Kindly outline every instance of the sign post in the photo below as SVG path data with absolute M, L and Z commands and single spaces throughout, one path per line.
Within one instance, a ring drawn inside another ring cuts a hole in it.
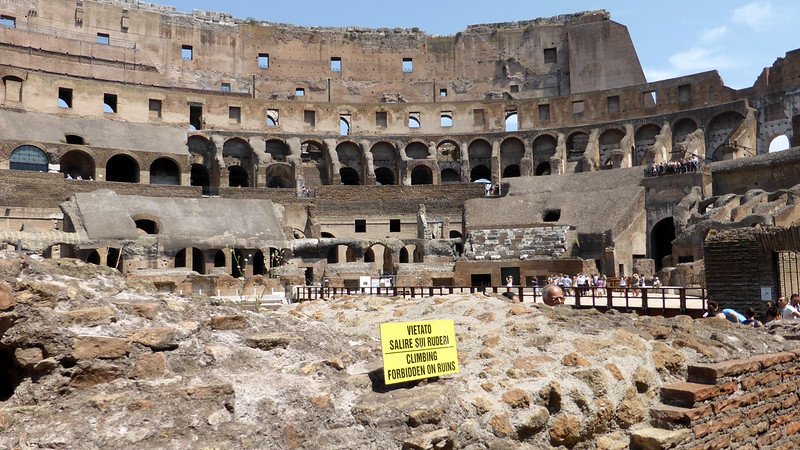
M 385 323 L 380 325 L 385 385 L 458 373 L 459 367 L 456 345 L 455 329 L 453 320 L 436 320 L 421 322 Z

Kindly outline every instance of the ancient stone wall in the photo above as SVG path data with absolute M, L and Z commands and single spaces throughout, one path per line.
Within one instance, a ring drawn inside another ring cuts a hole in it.
M 469 248 L 466 252 L 466 257 L 473 260 L 517 259 L 558 258 L 565 255 L 567 251 L 567 233 L 570 226 L 554 226 L 548 227 L 472 230 L 468 234 L 466 244 Z

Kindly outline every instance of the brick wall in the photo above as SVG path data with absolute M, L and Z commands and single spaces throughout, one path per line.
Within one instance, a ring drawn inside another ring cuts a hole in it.
M 369 186 L 322 186 L 315 188 L 316 202 L 320 214 L 335 215 L 340 214 L 351 217 L 356 213 L 364 214 L 366 213 L 383 214 L 407 212 L 412 211 L 416 212 L 419 204 L 425 204 L 427 212 L 436 214 L 461 213 L 465 201 L 469 199 L 484 197 L 483 185 L 462 183 L 449 185 L 387 186 L 383 187 Z
M 468 259 L 475 260 L 544 258 L 556 258 L 561 257 L 566 253 L 567 239 L 566 234 L 570 226 L 554 226 L 552 227 L 539 227 L 523 228 L 476 230 L 470 231 L 467 241 L 471 248 L 466 255 Z
M 201 194 L 201 188 L 188 186 L 173 186 L 77 180 L 65 180 L 62 174 L 56 174 L 2 170 L 0 180 L 0 205 L 33 208 L 58 208 L 59 204 L 78 192 L 90 192 L 100 189 L 109 189 L 121 195 L 134 195 L 158 197 L 200 198 Z
M 687 381 L 663 386 L 661 392 L 662 404 L 651 409 L 650 413 L 653 425 L 672 432 L 654 433 L 650 430 L 641 430 L 633 434 L 633 442 L 643 448 L 666 448 L 677 443 L 675 448 L 710 449 L 743 448 L 796 448 L 800 443 L 800 358 L 800 350 L 795 351 L 763 355 L 742 359 L 709 364 L 689 365 Z M 661 445 L 653 445 L 653 436 L 662 436 Z M 644 445 L 648 439 L 652 442 L 650 447 Z

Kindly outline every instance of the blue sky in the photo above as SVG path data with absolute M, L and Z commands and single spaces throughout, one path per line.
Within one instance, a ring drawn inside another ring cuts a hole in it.
M 464 29 L 469 24 L 523 20 L 587 10 L 604 9 L 610 11 L 612 19 L 627 26 L 648 79 L 652 81 L 715 69 L 719 70 L 727 86 L 739 89 L 751 86 L 763 68 L 769 66 L 788 51 L 800 47 L 800 34 L 793 25 L 800 19 L 800 2 L 789 0 L 676 0 L 653 2 L 648 1 L 594 0 L 549 1 L 521 0 L 409 0 L 400 1 L 372 0 L 333 1 L 329 0 L 288 0 L 222 2 L 210 0 L 160 0 L 159 3 L 171 5 L 186 12 L 196 9 L 227 12 L 237 17 L 303 25 L 419 28 L 431 34 L 450 35 Z

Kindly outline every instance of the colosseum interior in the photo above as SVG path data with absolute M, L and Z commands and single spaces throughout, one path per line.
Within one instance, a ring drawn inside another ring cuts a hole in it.
M 726 87 L 716 70 L 648 84 L 627 29 L 601 10 L 518 22 L 472 25 L 453 36 L 431 36 L 417 29 L 314 28 L 241 20 L 217 12 L 178 13 L 173 8 L 131 1 L 2 1 L 0 28 L 0 200 L 5 209 L 0 234 L 6 246 L 52 258 L 70 257 L 115 268 L 132 277 L 148 277 L 167 289 L 229 293 L 256 284 L 280 288 L 301 285 L 358 286 L 359 276 L 390 277 L 397 286 L 505 285 L 506 275 L 523 285 L 555 273 L 597 272 L 612 277 L 659 273 L 668 284 L 707 286 L 711 295 L 728 292 L 730 303 L 744 308 L 759 284 L 777 288 L 784 274 L 772 260 L 795 255 L 792 277 L 797 275 L 800 148 L 769 154 L 771 140 L 785 135 L 795 147 L 800 141 L 800 51 L 790 51 L 761 73 L 751 88 L 737 90 Z M 714 267 L 702 264 L 714 238 L 733 230 L 759 235 L 773 227 L 788 227 L 792 237 L 768 249 L 767 269 L 756 272 L 741 260 L 716 256 Z M 696 157 L 701 167 L 695 172 L 648 178 L 649 165 Z

